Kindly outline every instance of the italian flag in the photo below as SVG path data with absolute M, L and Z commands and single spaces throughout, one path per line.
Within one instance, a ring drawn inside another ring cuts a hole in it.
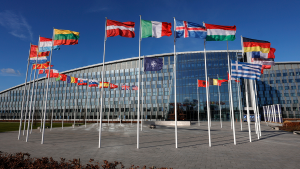
M 236 30 L 236 26 L 224 26 L 220 25 L 206 24 L 205 22 L 205 26 L 207 30 L 206 42 L 207 41 L 231 41 L 235 40 L 236 36 L 235 38 Z
M 172 34 L 171 27 L 172 27 L 171 23 L 163 22 L 151 21 L 145 20 L 141 20 L 142 34 L 142 38 L 152 37 L 157 38 L 159 38 L 163 36 L 171 36 Z

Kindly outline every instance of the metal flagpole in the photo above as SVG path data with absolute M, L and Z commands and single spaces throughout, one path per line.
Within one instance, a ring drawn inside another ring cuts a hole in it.
M 246 87 L 245 91 L 246 95 L 246 99 L 247 113 L 247 120 L 248 124 L 249 138 L 250 142 L 252 142 L 251 139 L 251 135 L 250 120 L 249 106 L 248 99 L 248 90 L 247 92 L 248 88 L 247 84 L 248 86 L 247 81 L 247 80 L 245 80 L 245 89 Z
M 48 76 L 47 81 L 47 89 L 46 93 L 45 106 L 44 115 L 43 124 L 43 128 L 42 137 L 41 144 L 45 143 L 44 142 L 45 125 L 45 119 L 47 108 L 47 98 L 49 83 L 50 76 Z M 51 51 L 50 60 L 48 71 L 50 74 L 50 72 L 52 57 L 54 42 L 54 29 L 56 28 L 53 28 L 53 32 L 52 43 Z
M 260 116 L 258 104 L 257 95 L 256 80 L 253 80 L 255 89 L 254 93 L 256 108 L 256 113 L 257 123 L 258 131 L 258 135 L 261 136 L 260 120 Z
M 38 67 L 37 66 L 39 51 L 40 39 L 40 35 L 39 37 L 38 47 L 37 51 L 36 60 L 36 65 L 34 73 L 34 77 L 33 86 L 32 88 L 30 101 L 29 112 L 28 122 L 27 129 L 26 142 L 28 142 L 29 133 L 30 123 L 31 114 L 33 101 L 34 90 L 35 86 L 36 75 L 36 71 Z
M 87 109 L 88 103 L 87 105 L 88 94 L 89 82 L 89 78 L 87 81 L 86 97 L 86 101 L 85 99 L 86 106 L 85 117 L 85 127 L 86 127 L 87 113 Z M 103 87 L 103 86 L 102 85 L 102 87 Z
M 222 129 L 222 123 L 221 110 L 220 97 L 219 83 L 219 80 L 218 83 L 218 90 L 219 98 L 219 102 L 220 116 L 220 123 Z M 218 73 L 217 75 L 218 80 L 219 78 Z
M 26 94 L 25 96 L 27 83 L 28 72 L 30 60 L 31 42 L 30 45 L 28 60 L 27 67 L 25 82 L 23 93 L 22 102 L 21 113 L 20 120 L 19 131 L 18 136 L 18 140 L 20 139 L 21 131 L 23 116 L 24 106 L 25 98 Z
M 175 116 L 175 147 L 178 148 L 177 133 L 177 94 L 176 89 L 177 91 L 176 86 L 176 21 L 174 16 L 174 68 L 173 70 L 175 79 L 174 77 L 174 90 L 175 90 L 174 94 L 175 102 L 174 100 L 175 112 L 174 110 Z
M 31 135 L 32 131 L 33 123 L 35 111 L 36 104 L 36 100 L 37 94 L 36 95 L 38 85 L 37 85 L 34 93 L 34 97 L 33 106 L 34 104 L 33 108 L 32 119 L 30 133 Z M 37 73 L 37 78 L 38 80 L 39 73 Z
M 27 116 L 29 104 L 29 96 L 31 95 L 29 95 L 31 88 L 31 84 L 32 70 L 34 69 L 31 68 L 30 78 L 29 83 L 29 87 L 27 93 L 26 108 L 25 117 L 24 121 L 25 119 L 24 124 L 23 133 L 23 137 L 25 135 L 25 131 Z
M 41 113 L 41 120 L 40 133 L 42 131 L 43 123 L 42 119 L 43 121 L 44 112 L 44 108 L 42 108 Z M 43 105 L 45 103 L 45 99 L 46 93 L 44 92 L 46 92 L 45 88 L 46 84 L 46 79 L 45 78 L 44 83 L 43 87 L 44 85 L 43 93 L 44 91 L 43 98 L 43 103 L 42 101 Z
M 142 41 L 141 36 L 142 38 L 141 34 L 142 35 L 141 27 L 142 29 L 141 24 L 141 14 L 140 17 L 140 26 L 139 33 L 140 31 L 139 36 L 139 64 L 138 79 L 138 103 L 137 118 L 137 149 L 139 149 L 139 130 L 140 114 L 140 64 L 141 58 L 140 60 L 141 56 L 140 58 L 141 48 L 141 39 Z
M 54 104 L 52 105 L 53 107 L 52 107 L 51 128 L 50 128 L 50 131 L 52 130 L 52 124 L 53 124 L 53 112 L 54 110 L 53 110 L 54 109 Z M 54 79 L 55 86 L 54 86 L 54 98 L 55 98 L 55 92 L 56 90 L 55 89 L 56 89 L 56 79 Z M 53 101 L 55 101 L 55 99 Z M 53 102 L 53 103 L 55 103 Z
M 78 97 L 77 99 L 76 94 L 74 98 L 75 98 L 75 103 L 74 116 L 74 126 L 75 128 L 76 114 L 78 111 Z M 76 93 L 79 94 L 78 91 L 78 83 L 79 82 L 75 83 L 76 87 Z
M 142 81 L 142 108 L 141 112 L 142 110 L 141 115 L 142 113 L 141 120 L 141 132 L 143 129 L 143 122 L 144 118 L 143 120 L 144 116 L 144 109 L 143 111 L 144 105 L 144 94 L 143 96 L 144 92 L 144 85 L 143 78 L 144 72 L 143 70 L 143 75 L 141 75 Z
M 206 93 L 207 113 L 208 123 L 208 127 L 209 143 L 209 147 L 211 147 L 211 141 L 210 126 L 210 109 L 209 105 L 210 106 L 209 104 L 208 87 L 209 84 L 208 83 L 207 71 L 206 56 L 206 49 L 205 47 L 206 41 L 204 38 L 204 51 L 205 67 L 205 73 L 206 89 Z
M 234 145 L 236 145 L 236 142 L 235 129 L 234 115 L 233 104 L 232 91 L 231 78 L 229 82 L 230 88 L 230 95 L 231 103 L 232 117 L 233 133 L 234 141 Z M 228 44 L 228 40 L 227 42 L 227 50 L 228 64 L 228 68 L 230 79 L 231 77 L 231 72 L 229 58 Z
M 102 130 L 102 117 L 103 101 L 103 93 L 104 87 L 103 89 L 104 83 L 104 73 L 105 57 L 105 51 L 107 36 L 106 32 L 107 30 L 107 18 L 105 18 L 105 30 L 104 45 L 103 61 L 102 70 L 102 81 L 101 96 L 101 103 L 100 118 L 99 136 L 99 144 L 98 148 L 101 148 L 101 135 L 102 133 L 101 134 Z
M 243 131 L 242 124 L 242 116 L 241 113 L 242 115 L 241 110 L 241 100 L 240 85 L 240 81 L 239 83 L 240 79 L 236 79 L 239 81 L 236 83 L 238 90 L 238 95 L 239 103 L 240 117 L 241 131 Z
M 198 80 L 197 78 L 197 92 L 198 106 L 198 124 L 200 127 L 200 122 L 199 113 L 199 109 L 200 103 L 199 97 L 199 93 L 198 89 L 199 91 Z
M 68 84 L 66 79 L 65 84 L 66 85 L 65 88 L 64 103 L 64 107 L 63 114 L 62 124 L 62 128 L 63 130 L 64 122 L 64 115 L 66 107 L 66 102 L 67 88 L 67 84 Z

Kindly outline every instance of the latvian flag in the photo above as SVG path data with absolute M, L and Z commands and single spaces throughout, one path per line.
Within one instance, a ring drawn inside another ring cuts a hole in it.
M 107 37 L 112 37 L 120 35 L 121 36 L 130 38 L 134 38 L 135 36 L 134 28 L 135 24 L 134 22 L 120 22 L 112 20 L 107 20 L 107 26 L 106 24 L 107 33 Z

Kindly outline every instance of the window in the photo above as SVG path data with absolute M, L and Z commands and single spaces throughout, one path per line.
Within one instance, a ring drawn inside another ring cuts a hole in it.
M 289 83 L 293 83 L 295 81 L 293 79 L 289 79 Z
M 280 77 L 281 75 L 281 73 L 276 73 L 277 77 Z
M 296 104 L 298 103 L 298 100 L 293 100 L 293 103 Z
M 291 86 L 291 89 L 296 89 L 296 86 Z
M 294 72 L 289 72 L 289 76 L 294 76 Z
M 300 79 L 296 79 L 296 82 L 300 82 Z
M 270 77 L 275 77 L 275 75 L 276 74 L 272 73 L 271 72 Z
M 286 97 L 289 97 L 289 93 L 284 93 L 285 98 Z
M 287 102 L 287 104 L 291 104 L 291 100 L 287 100 L 286 104 Z
M 270 80 L 270 84 L 274 84 L 274 80 Z
M 287 73 L 283 73 L 283 76 L 287 76 Z
M 286 107 L 286 111 L 291 111 L 291 108 L 290 107 Z
M 288 80 L 284 79 L 283 78 L 282 83 L 287 83 L 287 81 Z
M 264 77 L 268 77 L 268 74 L 264 74 Z
M 285 86 L 285 90 L 289 90 L 289 86 Z
M 276 80 L 276 83 L 281 83 L 280 80 Z
M 283 90 L 283 87 L 282 86 L 278 86 L 278 90 Z
M 296 96 L 296 93 L 292 93 L 289 95 L 293 96 Z

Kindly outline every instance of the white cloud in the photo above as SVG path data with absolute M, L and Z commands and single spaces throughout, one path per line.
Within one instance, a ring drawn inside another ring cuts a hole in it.
M 7 10 L 6 11 L 0 12 L 0 25 L 4 27 L 9 30 L 9 33 L 14 36 L 23 39 L 28 39 L 32 40 L 33 36 L 33 34 L 31 30 L 31 26 L 27 23 L 26 19 L 20 14 L 18 15 L 11 11 Z
M 11 68 L 4 68 L 0 70 L 0 75 L 5 76 L 21 76 L 21 73 L 17 70 L 15 70 Z

